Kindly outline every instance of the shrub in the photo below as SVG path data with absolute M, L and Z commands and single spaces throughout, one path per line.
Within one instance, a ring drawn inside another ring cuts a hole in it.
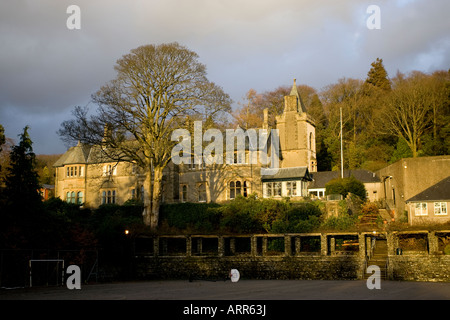
M 328 182 L 325 186 L 327 195 L 334 194 L 341 194 L 344 198 L 350 193 L 354 194 L 363 200 L 367 199 L 366 198 L 366 190 L 364 184 L 355 178 L 352 176 L 348 178 L 340 178 L 334 179 Z
M 220 220 L 221 213 L 219 209 L 219 205 L 215 203 L 176 203 L 174 204 L 163 204 L 160 208 L 160 219 L 162 223 L 173 229 L 184 230 L 195 230 L 195 232 L 204 233 L 209 233 L 218 229 Z
M 273 222 L 270 232 L 276 233 L 297 232 L 299 233 L 311 232 L 320 226 L 322 214 L 322 211 L 316 203 L 310 202 L 301 202 L 297 203 L 291 203 L 290 207 L 280 218 Z
M 356 215 L 343 214 L 338 217 L 331 217 L 326 220 L 321 226 L 321 228 L 325 229 L 336 230 L 340 231 L 351 230 L 355 225 L 357 221 L 357 215 Z
M 364 215 L 369 214 L 378 214 L 379 212 L 378 206 L 375 203 L 371 202 L 366 202 L 361 206 L 360 213 Z

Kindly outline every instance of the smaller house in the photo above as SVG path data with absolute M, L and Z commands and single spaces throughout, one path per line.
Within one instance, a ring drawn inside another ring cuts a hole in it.
M 54 185 L 44 184 L 43 184 L 39 190 L 39 194 L 41 195 L 43 201 L 45 201 L 54 196 L 54 191 L 55 187 Z
M 414 196 L 406 201 L 409 221 L 411 225 L 429 223 L 443 223 L 450 222 L 450 217 L 448 213 L 448 209 L 450 202 L 450 176 L 437 183 Z
M 366 170 L 344 170 L 343 178 L 348 178 L 352 176 L 359 181 L 363 183 L 366 189 L 367 194 L 367 199 L 373 202 L 381 199 L 382 195 L 380 193 L 382 189 L 381 182 L 380 178 L 373 172 Z M 323 171 L 321 172 L 315 172 L 311 173 L 312 177 L 312 181 L 308 185 L 308 194 L 312 197 L 320 199 L 325 199 L 325 185 L 330 181 L 337 178 L 341 177 L 341 171 Z
M 260 175 L 263 185 L 263 197 L 266 198 L 289 197 L 293 198 L 300 197 L 305 197 L 308 195 L 307 190 L 307 185 L 308 181 L 311 181 L 311 173 L 309 173 L 308 167 L 304 166 L 304 167 L 281 168 L 273 169 L 265 169 L 265 174 Z

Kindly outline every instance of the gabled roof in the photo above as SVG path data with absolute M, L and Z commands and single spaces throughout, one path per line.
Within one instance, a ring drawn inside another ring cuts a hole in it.
M 269 169 L 261 168 L 261 180 L 264 182 L 272 181 L 307 180 L 311 180 L 311 177 L 307 167 L 303 167 L 281 168 L 276 169 L 268 168 Z
M 53 166 L 56 167 L 73 164 L 83 164 L 87 163 L 88 158 L 91 147 L 87 145 L 81 144 L 80 142 L 74 147 L 69 148 L 56 162 L 55 162 Z
M 102 146 L 93 146 L 85 144 L 81 144 L 80 142 L 75 146 L 70 148 L 54 163 L 53 167 L 61 167 L 65 165 L 80 164 L 87 164 L 100 163 L 113 162 L 117 161 L 107 155 L 107 153 L 102 151 Z
M 315 172 L 311 173 L 312 177 L 312 181 L 307 188 L 311 189 L 320 188 L 325 188 L 326 183 L 327 183 L 331 180 L 341 177 L 341 171 L 323 171 L 321 172 Z M 352 176 L 359 181 L 363 183 L 375 183 L 380 181 L 379 177 L 372 172 L 367 170 L 344 170 L 344 179 Z
M 450 201 L 450 175 L 444 179 L 432 186 L 428 188 L 416 195 L 406 201 L 407 202 L 430 201 L 439 201 L 437 200 L 446 201 Z

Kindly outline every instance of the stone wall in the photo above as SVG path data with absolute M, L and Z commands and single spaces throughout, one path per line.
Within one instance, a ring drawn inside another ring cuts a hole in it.
M 409 231 L 407 232 L 393 232 L 387 234 L 388 246 L 388 274 L 390 279 L 396 280 L 423 281 L 450 282 L 450 255 L 444 255 L 444 249 L 446 245 L 450 245 L 450 231 Z
M 436 232 L 421 231 L 413 233 L 331 233 L 260 235 L 220 235 L 164 236 L 136 239 L 134 251 L 135 272 L 139 278 L 178 279 L 211 279 L 218 280 L 227 278 L 231 269 L 238 269 L 243 279 L 313 279 L 317 280 L 364 279 L 365 269 L 372 253 L 372 244 L 378 239 L 387 239 L 388 280 L 436 281 L 450 281 L 450 255 L 443 255 L 443 240 L 450 236 L 450 231 Z

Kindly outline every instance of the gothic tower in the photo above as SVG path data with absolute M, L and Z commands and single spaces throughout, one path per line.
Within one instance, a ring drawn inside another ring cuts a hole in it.
M 317 172 L 317 167 L 315 137 L 315 124 L 311 117 L 309 116 L 297 89 L 296 80 L 295 80 L 289 95 L 284 97 L 284 111 L 280 116 L 276 116 L 276 126 L 279 131 L 280 143 L 280 168 L 299 167 L 306 166 L 310 172 Z

